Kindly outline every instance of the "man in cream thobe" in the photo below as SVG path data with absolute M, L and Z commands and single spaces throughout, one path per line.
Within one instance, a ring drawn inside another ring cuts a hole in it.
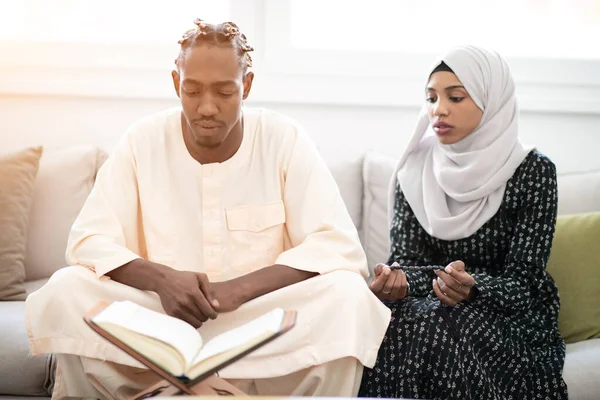
M 234 156 L 222 163 L 200 164 L 191 157 L 182 138 L 181 108 L 174 108 L 147 118 L 134 125 L 121 140 L 98 174 L 95 186 L 73 227 L 69 240 L 67 255 L 69 266 L 54 274 L 47 285 L 27 298 L 28 333 L 33 354 L 57 353 L 59 362 L 55 395 L 120 397 L 130 395 L 154 382 L 156 377 L 128 355 L 96 335 L 82 320 L 83 314 L 99 301 L 131 300 L 151 309 L 164 312 L 159 298 L 154 292 L 142 291 L 109 279 L 106 274 L 123 264 L 140 257 L 167 265 L 178 270 L 206 272 L 211 282 L 228 280 L 270 265 L 281 264 L 320 275 L 267 294 L 244 304 L 234 312 L 224 313 L 202 325 L 200 332 L 205 340 L 256 317 L 275 307 L 298 310 L 298 325 L 285 335 L 221 371 L 220 376 L 230 380 L 248 393 L 300 395 L 356 395 L 364 366 L 372 367 L 389 320 L 389 311 L 371 292 L 364 280 L 368 273 L 364 252 L 332 176 L 310 140 L 294 122 L 274 112 L 257 109 L 243 109 L 243 141 Z

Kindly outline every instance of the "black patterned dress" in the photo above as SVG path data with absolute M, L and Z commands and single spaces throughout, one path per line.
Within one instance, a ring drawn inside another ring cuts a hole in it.
M 412 271 L 407 272 L 410 289 L 409 297 L 400 301 L 386 303 L 392 312 L 391 322 L 378 354 L 377 362 L 373 369 L 365 369 L 359 395 L 365 397 L 452 399 L 567 399 L 567 387 L 561 377 L 566 348 L 558 329 L 559 297 L 555 283 L 545 270 L 554 234 L 557 206 L 556 169 L 551 160 L 533 150 L 521 164 L 507 184 L 503 201 L 496 215 L 471 236 L 462 240 L 446 241 L 431 237 L 421 227 L 398 185 L 391 233 L 392 243 L 389 263 L 396 261 L 402 265 L 448 264 L 456 260 L 464 260 L 467 270 L 476 280 L 477 294 L 473 299 L 451 307 L 442 304 L 433 293 L 432 282 L 435 276 L 432 272 Z

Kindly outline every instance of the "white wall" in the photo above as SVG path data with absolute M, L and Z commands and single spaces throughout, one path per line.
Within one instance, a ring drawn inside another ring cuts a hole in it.
M 84 143 L 92 143 L 110 151 L 118 138 L 132 122 L 146 115 L 177 104 L 177 99 L 151 100 L 111 98 L 62 97 L 23 95 L 0 94 L 0 154 L 34 144 L 42 144 L 49 149 Z M 413 108 L 371 106 L 371 107 L 324 105 L 305 105 L 282 103 L 255 104 L 250 102 L 248 106 L 264 106 L 285 113 L 298 120 L 315 140 L 327 159 L 357 159 L 365 150 L 372 149 L 398 156 L 408 139 L 418 110 Z M 595 114 L 572 114 L 523 112 L 521 116 L 521 132 L 523 141 L 537 145 L 540 150 L 552 158 L 561 172 L 600 169 L 600 110 Z

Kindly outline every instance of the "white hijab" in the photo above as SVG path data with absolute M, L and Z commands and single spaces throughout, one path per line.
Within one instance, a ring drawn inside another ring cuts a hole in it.
M 406 198 L 420 224 L 431 236 L 444 240 L 455 240 L 468 237 L 474 233 L 496 214 L 501 204 L 507 182 L 533 147 L 523 147 L 518 138 L 518 110 L 515 95 L 515 86 L 506 62 L 499 54 L 471 46 L 461 46 L 453 49 L 438 61 L 432 70 L 443 61 L 452 69 L 475 103 L 484 113 L 477 128 L 468 136 L 457 143 L 450 145 L 441 145 L 432 129 L 425 106 L 420 114 L 415 131 L 396 169 L 390 187 L 389 210 L 391 223 L 397 179 Z

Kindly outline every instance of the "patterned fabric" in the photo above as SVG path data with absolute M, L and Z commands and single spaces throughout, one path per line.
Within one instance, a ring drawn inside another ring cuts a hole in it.
M 432 272 L 407 271 L 410 287 L 409 298 L 385 304 L 392 310 L 392 318 L 386 335 L 380 348 L 377 363 L 372 369 L 365 369 L 359 396 L 368 397 L 447 399 L 567 399 L 567 387 L 561 377 L 565 354 L 565 345 L 558 331 L 559 296 L 555 283 L 545 270 L 554 233 L 557 209 L 556 171 L 553 162 L 532 150 L 508 182 L 502 204 L 497 214 L 470 237 L 454 241 L 445 241 L 429 236 L 419 224 L 398 185 L 391 233 L 392 245 L 389 263 L 396 261 L 402 265 L 447 264 L 456 260 L 465 261 L 467 271 L 476 279 L 477 294 L 472 300 L 450 307 L 441 303 L 433 293 L 432 282 L 435 276 Z

